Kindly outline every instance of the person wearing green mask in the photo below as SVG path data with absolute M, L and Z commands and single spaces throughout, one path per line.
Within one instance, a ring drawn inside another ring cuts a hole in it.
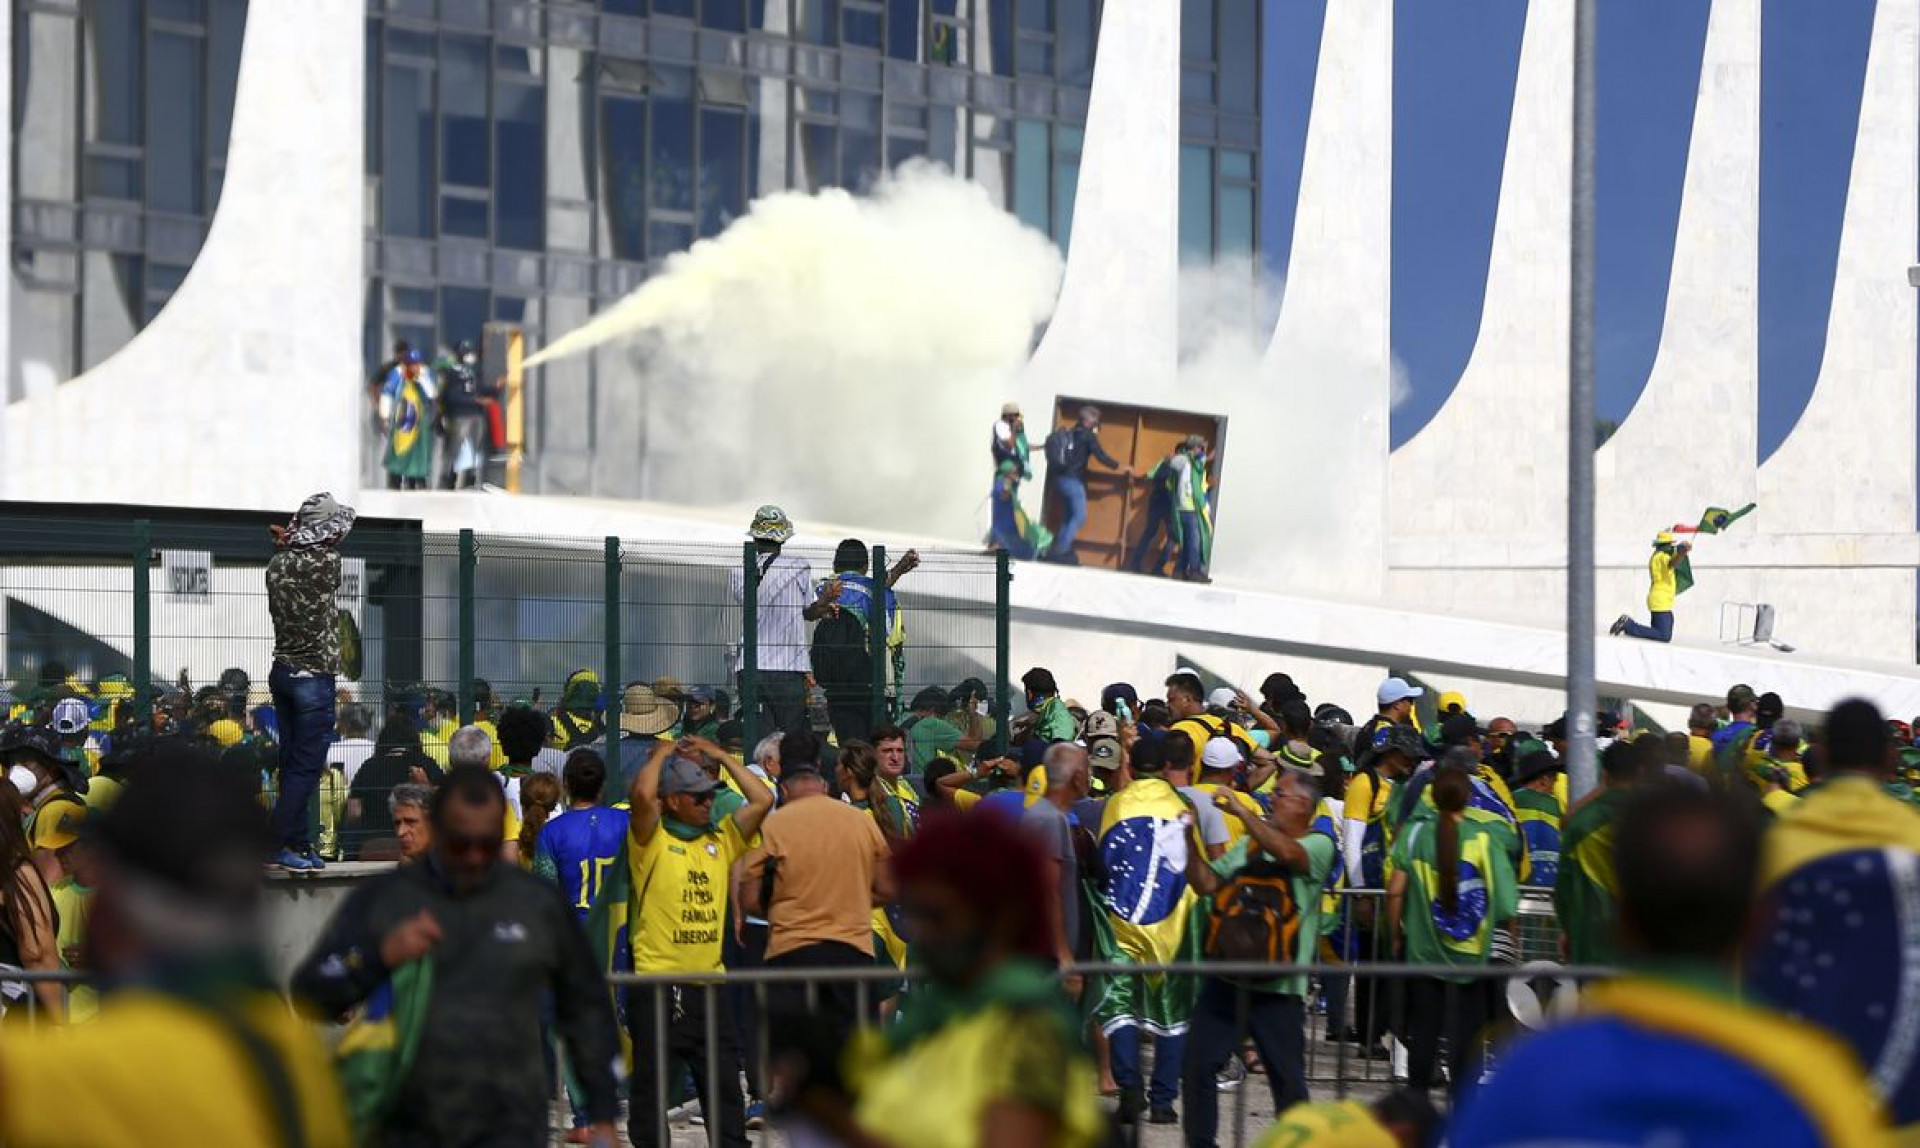
M 629 923 L 634 972 L 707 974 L 722 971 L 722 927 L 729 910 L 730 869 L 743 856 L 774 803 L 773 792 L 739 761 L 722 753 L 717 758 L 746 803 L 716 821 L 712 814 L 720 782 L 692 757 L 692 744 L 660 741 L 633 781 L 627 855 L 632 889 L 642 892 Z M 713 1030 L 719 1034 L 718 1063 L 733 1066 L 739 1059 L 724 995 L 704 992 L 697 987 L 660 986 L 644 991 L 628 1010 L 633 1047 L 667 1057 L 673 1073 L 691 1069 L 707 1121 L 718 1121 L 722 1143 L 746 1144 L 743 1094 L 732 1077 L 713 1083 L 706 1078 L 708 1007 L 722 1011 Z M 640 1071 L 631 1078 L 629 1134 L 637 1148 L 656 1148 L 662 1141 L 653 1073 Z M 673 996 L 664 1031 L 656 1027 L 655 991 Z

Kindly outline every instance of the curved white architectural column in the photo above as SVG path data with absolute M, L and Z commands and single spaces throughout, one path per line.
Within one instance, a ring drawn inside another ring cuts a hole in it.
M 1054 394 L 1127 395 L 1171 386 L 1177 368 L 1179 73 L 1179 5 L 1165 0 L 1108 0 L 1103 12 L 1074 208 L 1072 240 L 1058 305 L 1024 375 L 1022 390 L 1030 403 L 1049 403 Z
M 201 254 L 166 308 L 140 335 L 100 367 L 52 390 L 0 409 L 0 498 L 290 509 L 317 488 L 348 496 L 356 489 L 362 385 L 364 4 L 358 0 L 305 0 L 250 5 L 238 82 L 222 197 Z
M 1916 296 L 1905 275 L 1916 254 L 1916 163 L 1920 161 L 1920 82 L 1916 67 L 1916 37 L 1920 35 L 1920 1 L 1879 0 L 1873 29 L 1835 275 L 1824 355 L 1814 390 L 1792 433 L 1760 470 L 1761 517 L 1772 532 L 1843 533 L 1913 530 L 1915 523 L 1915 372 Z
M 1288 590 L 1374 597 L 1383 589 L 1391 372 L 1390 328 L 1392 157 L 1393 6 L 1390 0 L 1343 0 L 1327 7 L 1302 165 L 1285 296 L 1262 366 L 1261 386 L 1279 388 L 1287 414 L 1303 429 L 1278 459 L 1278 491 L 1251 488 L 1243 493 L 1257 508 L 1262 527 L 1299 542 L 1301 561 L 1281 564 L 1273 577 Z M 1230 499 L 1243 491 L 1228 483 L 1222 497 Z
M 1489 533 L 1508 538 L 1558 538 L 1565 535 L 1573 4 L 1537 1 L 1528 5 L 1478 339 L 1451 397 L 1426 427 L 1390 457 L 1388 526 L 1395 541 L 1417 539 L 1439 566 L 1451 565 L 1452 551 L 1483 551 Z M 1478 570 L 1460 573 L 1391 569 L 1388 584 L 1396 593 L 1433 607 L 1536 618 L 1556 611 L 1559 591 L 1523 574 Z
M 1916 61 L 1916 38 L 1920 36 L 1920 0 L 1878 0 L 1839 248 L 1825 350 L 1814 391 L 1794 431 L 1759 470 L 1760 525 L 1770 533 L 1845 535 L 1915 530 L 1915 396 L 1916 297 L 1905 270 L 1916 261 L 1920 150 L 1920 65 Z M 1912 570 L 1764 570 L 1759 579 L 1759 597 L 1778 606 L 1781 632 L 1790 642 L 1804 628 L 1819 635 L 1819 650 L 1913 662 L 1915 582 Z M 1844 558 L 1849 539 L 1834 538 L 1836 553 Z
M 1645 540 L 1674 523 L 1693 521 L 1709 504 L 1734 508 L 1754 499 L 1757 467 L 1759 135 L 1761 0 L 1714 0 L 1706 36 L 1660 344 L 1646 386 L 1629 417 L 1596 456 L 1599 538 L 1610 541 Z

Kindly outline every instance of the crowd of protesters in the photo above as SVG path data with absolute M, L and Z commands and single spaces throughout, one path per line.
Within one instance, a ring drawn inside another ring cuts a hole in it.
M 235 670 L 205 698 L 162 698 L 153 722 L 128 727 L 125 683 L 53 682 L 18 704 L 1 746 L 0 966 L 99 973 L 118 987 L 97 1000 L 48 981 L 0 983 L 0 1007 L 67 1021 L 72 1033 L 0 1029 L 0 1140 L 10 1144 L 123 1142 L 179 1093 L 172 1123 L 205 1140 L 271 1142 L 261 1129 L 300 1127 L 300 1144 L 529 1144 L 546 1142 L 556 1089 L 572 1107 L 567 1142 L 659 1144 L 670 1113 L 693 1110 L 734 1148 L 769 1124 L 808 1144 L 1095 1145 L 1127 1123 L 1178 1125 L 1188 1145 L 1217 1143 L 1220 1095 L 1263 1075 L 1274 1113 L 1260 1132 L 1271 1145 L 1645 1143 L 1875 1144 L 1920 1125 L 1920 1077 L 1911 1062 L 1911 893 L 1920 870 L 1912 729 L 1859 700 L 1807 715 L 1742 684 L 1692 709 L 1686 732 L 1660 733 L 1602 713 L 1598 788 L 1569 793 L 1565 717 L 1537 727 L 1472 714 L 1466 697 L 1388 676 L 1358 713 L 1271 673 L 1255 697 L 1189 671 L 1071 696 L 1045 666 L 1022 674 L 1019 716 L 998 729 L 979 681 L 924 691 L 874 724 L 868 695 L 834 697 L 813 675 L 833 618 L 895 610 L 906 561 L 876 587 L 850 548 L 824 580 L 783 548 L 793 527 L 775 506 L 754 516 L 764 682 L 755 744 L 722 691 L 664 680 L 608 688 L 584 670 L 564 682 L 550 712 L 473 682 L 473 720 L 437 690 L 402 691 L 379 723 L 337 692 L 338 640 L 322 625 L 351 511 L 317 495 L 280 530 L 268 576 L 277 650 L 264 698 Z M 297 875 L 344 857 L 398 862 L 357 886 L 295 973 L 288 991 L 307 1017 L 346 1025 L 333 1057 L 275 1008 L 254 945 L 262 862 Z M 1569 1019 L 1534 1035 L 1514 1024 L 1504 999 L 1522 895 L 1551 900 L 1566 962 L 1586 984 Z M 1306 1080 L 1309 1039 L 1387 1063 L 1397 1088 L 1374 1101 L 1314 1101 Z M 88 1112 L 72 1118 L 12 1099 L 72 1077 L 90 1080 Z M 207 1047 L 199 1080 L 156 1042 L 175 1029 Z M 760 991 L 714 982 L 716 973 L 759 968 L 792 975 Z M 1188 964 L 1195 975 L 1113 974 L 1112 968 Z M 150 1079 L 99 1067 L 156 1062 Z

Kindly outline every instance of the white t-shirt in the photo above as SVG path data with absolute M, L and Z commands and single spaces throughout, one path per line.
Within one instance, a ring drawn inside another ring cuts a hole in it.
M 351 785 L 361 766 L 372 756 L 375 746 L 372 740 L 364 738 L 343 738 L 329 746 L 325 760 L 328 766 L 339 766 L 343 769 L 347 783 Z
M 811 671 L 808 626 L 802 612 L 815 601 L 810 564 L 803 559 L 782 552 L 766 566 L 758 587 L 757 628 L 757 669 L 761 671 L 807 673 Z M 730 572 L 731 597 L 736 604 L 744 601 L 744 571 L 735 566 Z M 736 671 L 744 664 L 742 656 L 735 654 Z M 756 556 L 756 561 L 765 562 L 764 558 Z
M 1200 831 L 1204 844 L 1225 846 L 1229 843 L 1230 837 L 1223 813 L 1213 805 L 1213 794 L 1192 786 L 1181 786 L 1180 791 L 1193 802 L 1196 814 L 1196 823 Z
M 1192 503 L 1192 470 L 1190 457 L 1182 451 L 1174 455 L 1169 463 L 1178 478 L 1174 492 L 1174 509 L 1179 510 L 1188 508 Z

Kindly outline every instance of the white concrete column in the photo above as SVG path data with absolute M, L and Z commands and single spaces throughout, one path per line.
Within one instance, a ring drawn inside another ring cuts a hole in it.
M 1551 1 L 1528 5 L 1478 339 L 1451 397 L 1425 428 L 1391 456 L 1388 522 L 1394 540 L 1414 540 L 1444 566 L 1455 552 L 1482 547 L 1490 531 L 1503 537 L 1556 538 L 1564 536 L 1566 486 L 1573 5 Z M 1408 600 L 1442 608 L 1544 620 L 1557 613 L 1563 589 L 1522 573 L 1477 570 L 1453 573 L 1389 571 L 1390 588 Z
M 359 0 L 251 4 L 241 59 L 225 184 L 201 255 L 164 311 L 121 351 L 92 372 L 0 411 L 0 497 L 287 509 L 318 488 L 350 498 L 356 490 L 362 390 L 364 4 Z
M 1660 343 L 1646 386 L 1630 415 L 1596 457 L 1599 537 L 1604 541 L 1644 540 L 1674 523 L 1691 522 L 1708 505 L 1736 508 L 1754 499 L 1757 472 L 1759 151 L 1761 0 L 1715 0 L 1708 25 Z
M 1905 274 L 1916 259 L 1916 166 L 1920 161 L 1920 69 L 1916 69 L 1916 37 L 1920 35 L 1920 0 L 1878 0 L 1837 261 L 1824 355 L 1813 393 L 1794 430 L 1760 470 L 1761 521 L 1769 532 L 1840 533 L 1913 530 L 1915 523 L 1915 382 L 1916 295 Z
M 1178 289 L 1179 5 L 1165 0 L 1108 0 L 1103 13 L 1073 216 L 1073 237 L 1058 305 L 1025 374 L 1022 391 L 1036 406 L 1059 394 L 1113 395 L 1128 392 L 1125 380 L 1165 389 L 1173 382 L 1178 356 L 1177 323 Z
M 1916 261 L 1920 150 L 1920 66 L 1916 60 L 1916 38 L 1920 36 L 1920 0 L 1878 0 L 1838 253 L 1824 356 L 1813 393 L 1795 429 L 1759 471 L 1759 526 L 1767 532 L 1832 536 L 1834 561 L 1844 566 L 1855 534 L 1914 531 L 1916 517 L 1915 402 L 1916 297 L 1905 272 Z M 1840 570 L 1762 570 L 1755 596 L 1778 607 L 1780 636 L 1813 652 L 1914 662 L 1915 577 L 1912 570 Z
M 1243 502 L 1252 514 L 1236 517 L 1242 528 L 1287 536 L 1298 548 L 1297 560 L 1272 565 L 1277 581 L 1290 591 L 1378 596 L 1384 580 L 1391 365 L 1390 335 L 1392 158 L 1393 5 L 1390 0 L 1344 0 L 1326 8 L 1286 278 L 1290 284 L 1261 367 L 1261 387 L 1279 390 L 1278 405 L 1298 429 L 1276 455 L 1273 484 L 1255 490 L 1244 483 L 1222 485 L 1222 499 Z

